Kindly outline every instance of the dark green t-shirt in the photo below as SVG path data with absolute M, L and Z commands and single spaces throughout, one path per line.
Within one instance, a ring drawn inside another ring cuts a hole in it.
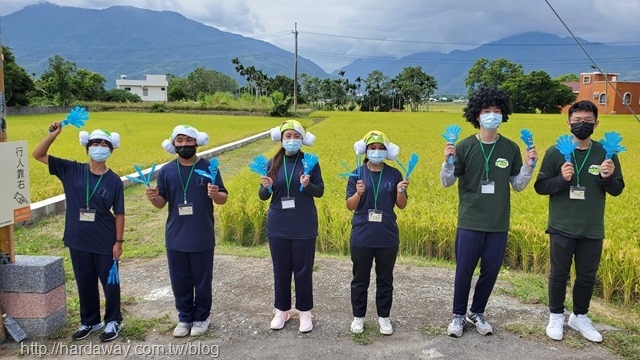
M 522 157 L 518 145 L 501 134 L 494 144 L 481 144 L 475 134 L 460 141 L 456 146 L 455 175 L 458 179 L 459 206 L 458 211 L 458 227 L 463 229 L 490 232 L 505 232 L 509 230 L 510 218 L 510 177 L 518 175 L 522 166 Z M 491 194 L 482 194 L 481 189 L 481 182 L 487 180 L 495 183 L 495 192 Z M 488 159 L 488 175 L 485 169 L 485 155 Z
M 612 160 L 615 165 L 614 173 L 609 181 L 601 179 L 599 175 L 600 165 L 605 159 L 606 152 L 599 141 L 593 141 L 591 150 L 575 150 L 572 159 L 575 173 L 570 183 L 557 181 L 561 184 L 554 189 L 545 186 L 544 181 L 551 181 L 561 175 L 561 168 L 565 161 L 564 155 L 553 146 L 546 150 L 535 185 L 537 192 L 544 194 L 549 194 L 549 201 L 548 232 L 558 231 L 568 235 L 593 239 L 604 239 L 604 213 L 607 190 L 606 185 L 617 180 L 613 185 L 614 189 L 614 195 L 618 195 L 624 186 L 621 168 L 617 155 L 613 155 Z M 580 186 L 585 187 L 585 200 L 570 199 L 570 186 L 578 186 L 578 177 Z

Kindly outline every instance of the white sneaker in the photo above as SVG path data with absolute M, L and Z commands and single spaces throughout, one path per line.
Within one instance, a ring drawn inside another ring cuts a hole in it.
M 351 332 L 355 334 L 359 334 L 363 333 L 364 329 L 364 317 L 354 317 L 354 319 L 350 327 Z
M 456 337 L 460 337 L 462 336 L 465 324 L 466 324 L 465 315 L 455 314 L 454 314 L 452 319 L 448 327 L 447 333 L 449 336 Z
M 379 324 L 379 330 L 381 334 L 386 335 L 391 335 L 393 332 L 393 328 L 390 321 L 388 317 L 384 318 L 380 316 L 378 320 Z
M 573 329 L 580 332 L 587 340 L 594 342 L 602 342 L 603 339 L 601 334 L 593 327 L 590 319 L 584 314 L 576 315 L 572 313 L 571 314 L 568 321 L 568 325 Z
M 299 328 L 299 332 L 304 333 L 306 333 L 312 331 L 313 327 L 312 319 L 312 315 L 310 311 L 302 311 L 300 312 L 299 313 L 299 319 L 300 323 Z
M 275 308 L 274 312 L 275 314 L 273 319 L 272 320 L 270 325 L 271 329 L 275 330 L 279 330 L 283 328 L 284 328 L 285 324 L 290 318 L 289 312 L 287 311 L 281 311 Z
M 483 335 L 491 335 L 493 332 L 491 325 L 485 320 L 482 313 L 476 313 L 468 312 L 466 316 L 466 320 L 471 323 L 475 325 L 478 332 Z
M 207 319 L 203 321 L 196 321 L 192 323 L 192 326 L 190 331 L 190 335 L 193 336 L 199 336 L 204 334 L 208 329 L 210 323 L 208 319 Z
M 179 322 L 173 331 L 173 336 L 176 337 L 184 337 L 188 335 L 189 335 L 191 327 L 191 323 L 189 323 Z
M 561 314 L 550 313 L 549 322 L 546 328 L 546 333 L 548 337 L 554 340 L 559 341 L 563 339 L 564 314 L 560 313 Z

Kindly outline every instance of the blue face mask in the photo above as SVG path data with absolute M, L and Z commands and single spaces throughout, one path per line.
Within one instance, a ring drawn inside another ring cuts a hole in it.
M 380 164 L 386 157 L 386 150 L 367 150 L 367 157 L 372 164 Z
M 108 159 L 111 154 L 111 151 L 109 147 L 99 146 L 90 146 L 89 149 L 88 153 L 91 159 L 92 159 L 97 162 L 104 162 Z
M 282 142 L 282 146 L 287 152 L 292 153 L 298 152 L 302 145 L 302 140 L 300 139 L 292 139 L 288 140 L 283 140 Z
M 495 113 L 491 112 L 492 113 L 481 114 L 480 117 L 480 123 L 481 127 L 487 130 L 494 130 L 498 128 L 502 121 L 502 114 Z

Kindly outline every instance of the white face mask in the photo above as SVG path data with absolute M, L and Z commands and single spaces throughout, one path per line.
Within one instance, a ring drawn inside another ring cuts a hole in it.
M 380 164 L 386 157 L 386 150 L 367 150 L 367 157 L 371 163 L 376 164 Z
M 90 146 L 89 149 L 88 153 L 91 159 L 92 159 L 97 162 L 104 162 L 108 159 L 111 154 L 111 151 L 109 147 L 99 146 Z
M 502 121 L 502 114 L 491 112 L 489 113 L 481 114 L 480 117 L 480 123 L 481 127 L 487 130 L 494 130 L 498 128 Z

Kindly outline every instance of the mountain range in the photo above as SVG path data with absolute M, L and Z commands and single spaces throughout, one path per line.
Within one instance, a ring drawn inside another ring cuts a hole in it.
M 237 57 L 244 66 L 254 66 L 270 76 L 283 75 L 293 77 L 294 54 L 267 42 L 223 31 L 189 19 L 175 12 L 147 10 L 128 6 L 115 6 L 100 10 L 66 7 L 44 2 L 36 4 L 0 18 L 4 45 L 9 47 L 16 58 L 16 62 L 28 72 L 38 76 L 48 67 L 47 60 L 57 54 L 83 68 L 102 74 L 107 80 L 107 88 L 113 88 L 119 75 L 126 75 L 130 79 L 143 79 L 145 74 L 172 74 L 183 77 L 198 67 L 213 69 L 228 75 L 244 84 L 230 60 Z M 603 71 L 620 73 L 620 80 L 640 81 L 640 46 L 610 45 L 579 39 L 580 45 L 571 37 L 562 38 L 551 34 L 532 32 L 507 37 L 469 50 L 455 50 L 449 53 L 423 52 L 399 58 L 377 57 L 359 59 L 330 74 L 308 59 L 298 56 L 298 72 L 321 78 L 334 77 L 341 71 L 352 81 L 358 77 L 365 78 L 372 70 L 380 70 L 389 77 L 394 77 L 406 66 L 419 66 L 438 81 L 438 92 L 444 94 L 465 94 L 464 80 L 470 67 L 481 57 L 489 59 L 504 58 L 522 65 L 525 73 L 535 70 L 544 70 L 553 77 L 564 74 L 595 71 L 583 48 Z

